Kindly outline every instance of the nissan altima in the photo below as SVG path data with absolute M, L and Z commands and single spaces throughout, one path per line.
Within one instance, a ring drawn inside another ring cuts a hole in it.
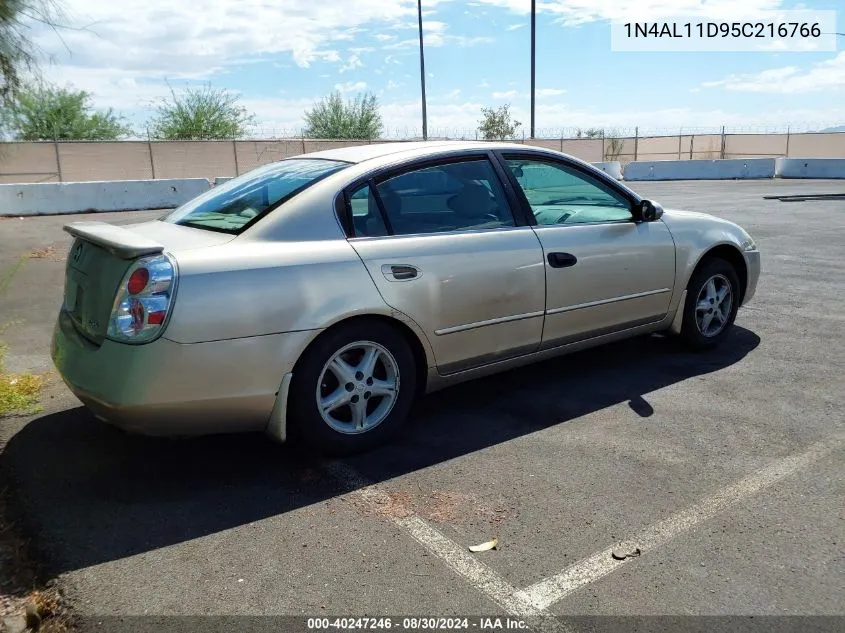
M 52 358 L 68 387 L 101 419 L 138 434 L 178 436 L 237 431 L 263 431 L 280 442 L 294 437 L 325 453 L 344 454 L 368 449 L 400 433 L 417 396 L 456 383 L 599 344 L 658 331 L 674 335 L 696 351 L 725 343 L 739 308 L 753 298 L 760 271 L 760 255 L 752 238 L 737 224 L 702 213 L 667 210 L 589 164 L 559 152 L 520 144 L 476 142 L 375 143 L 310 153 L 267 164 L 213 188 L 157 220 L 119 226 L 96 221 L 72 222 L 64 228 L 75 238 L 68 253 L 64 297 L 53 336 Z

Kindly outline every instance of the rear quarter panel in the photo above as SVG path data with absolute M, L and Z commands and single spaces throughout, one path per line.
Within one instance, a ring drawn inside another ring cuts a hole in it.
M 370 314 L 390 316 L 405 321 L 409 320 L 385 304 L 360 259 L 346 240 L 327 240 L 303 242 L 263 242 L 235 240 L 222 246 L 193 250 L 175 254 L 179 270 L 179 282 L 172 315 L 164 334 L 165 338 L 182 343 L 189 343 L 265 335 L 274 333 L 323 329 L 351 316 Z

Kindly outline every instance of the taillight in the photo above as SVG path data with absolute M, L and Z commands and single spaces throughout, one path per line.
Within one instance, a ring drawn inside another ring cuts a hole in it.
M 161 334 L 169 311 L 171 309 L 176 279 L 176 269 L 172 260 L 166 254 L 137 260 L 127 272 L 117 292 L 109 324 L 108 333 L 109 338 L 122 342 L 133 343 L 144 343 L 152 341 Z
M 150 276 L 148 268 L 138 268 L 133 271 L 128 280 L 127 285 L 128 292 L 133 295 L 137 295 L 141 293 L 147 285 Z

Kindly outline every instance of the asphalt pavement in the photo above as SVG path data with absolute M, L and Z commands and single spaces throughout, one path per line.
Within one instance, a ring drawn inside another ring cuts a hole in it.
M 635 190 L 670 207 L 704 211 L 738 222 L 752 234 L 762 251 L 763 271 L 755 300 L 740 311 L 735 330 L 721 349 L 703 354 L 687 353 L 669 338 L 643 337 L 579 353 L 454 387 L 425 398 L 415 413 L 413 429 L 403 442 L 349 459 L 321 462 L 258 435 L 222 436 L 177 441 L 129 436 L 94 419 L 53 375 L 45 391 L 42 414 L 0 420 L 5 447 L 0 464 L 15 491 L 24 522 L 52 573 L 59 575 L 70 605 L 80 615 L 532 615 L 845 615 L 845 417 L 842 406 L 845 389 L 845 200 L 783 202 L 762 196 L 845 192 L 845 181 L 779 181 L 630 183 Z M 64 258 L 70 242 L 61 225 L 84 216 L 0 219 L 0 316 L 8 371 L 50 371 L 49 336 L 61 299 Z M 125 223 L 159 213 L 98 214 L 94 219 Z M 498 549 L 470 554 L 468 546 L 499 537 Z M 613 548 L 639 554 L 617 561 Z

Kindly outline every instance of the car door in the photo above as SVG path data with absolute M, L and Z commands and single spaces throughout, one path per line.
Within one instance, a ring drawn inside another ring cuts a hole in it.
M 543 248 L 547 280 L 546 316 L 541 348 L 548 348 L 586 338 L 659 321 L 666 316 L 671 298 L 675 275 L 675 245 L 670 232 L 662 221 L 645 222 L 636 217 L 635 200 L 624 190 L 589 173 L 577 164 L 551 157 L 514 153 L 502 153 L 501 158 L 523 203 L 530 209 L 536 223 L 534 228 Z
M 349 241 L 362 259 L 386 303 L 415 321 L 428 336 L 440 373 L 447 374 L 536 351 L 541 341 L 545 303 L 545 276 L 542 250 L 535 234 L 502 181 L 503 173 L 486 152 L 407 165 L 351 186 L 346 192 L 348 217 L 354 233 Z

